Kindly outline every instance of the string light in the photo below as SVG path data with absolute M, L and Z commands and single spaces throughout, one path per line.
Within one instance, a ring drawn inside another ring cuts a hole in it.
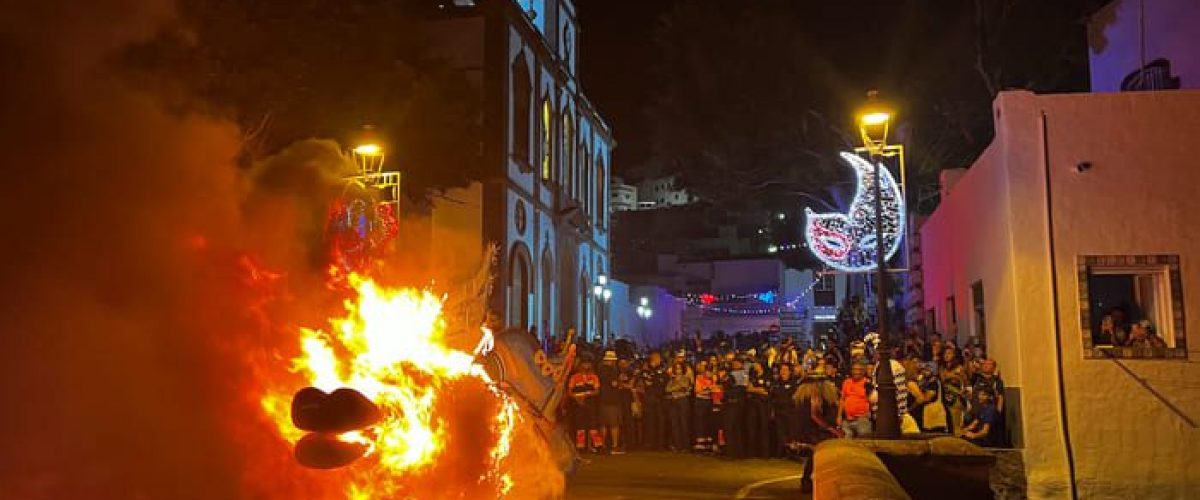
M 816 213 L 806 207 L 806 242 L 813 254 L 826 265 L 842 271 L 853 272 L 869 271 L 876 268 L 876 224 L 882 224 L 883 245 L 886 249 L 886 259 L 890 259 L 898 251 L 904 225 L 904 200 L 898 184 L 887 167 L 880 163 L 879 170 L 882 174 L 880 185 L 882 216 L 877 218 L 874 210 L 875 196 L 873 188 L 876 168 L 856 154 L 844 152 L 840 155 L 855 171 L 857 179 L 856 193 L 847 213 Z

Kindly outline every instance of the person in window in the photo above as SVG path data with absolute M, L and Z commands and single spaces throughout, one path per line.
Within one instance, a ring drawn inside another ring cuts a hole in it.
M 1124 309 L 1119 307 L 1115 307 L 1110 310 L 1108 315 L 1112 322 L 1112 339 L 1113 345 L 1124 346 L 1128 344 L 1129 340 L 1130 325 L 1128 323 L 1128 315 Z
M 837 424 L 846 437 L 865 437 L 870 435 L 873 431 L 870 412 L 870 404 L 868 397 L 872 389 L 866 376 L 867 368 L 865 363 L 856 361 L 851 367 L 850 378 L 846 379 L 842 384 L 837 417 Z
M 1109 345 L 1118 346 L 1123 345 L 1123 342 L 1117 340 L 1116 331 L 1112 316 L 1107 314 L 1102 317 L 1097 334 L 1094 339 L 1094 343 L 1101 345 Z
M 1163 348 L 1167 347 L 1165 341 L 1154 331 L 1152 323 L 1148 320 L 1143 320 L 1136 323 L 1132 326 L 1127 344 L 1129 347 L 1142 348 Z
M 986 447 L 994 447 L 999 446 L 998 431 L 1000 420 L 993 401 L 993 394 L 991 390 L 984 388 L 977 396 L 980 405 L 968 414 L 962 428 L 958 433 L 959 436 L 979 446 Z

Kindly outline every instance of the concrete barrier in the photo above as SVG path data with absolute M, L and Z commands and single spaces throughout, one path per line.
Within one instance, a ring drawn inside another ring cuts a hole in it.
M 837 439 L 826 441 L 817 446 L 813 458 L 813 500 L 848 500 L 853 499 L 890 500 L 912 500 L 888 469 L 870 448 L 857 444 L 854 440 Z

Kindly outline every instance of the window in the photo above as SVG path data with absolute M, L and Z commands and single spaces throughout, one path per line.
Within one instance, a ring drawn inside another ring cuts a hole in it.
M 563 190 L 569 192 L 570 187 L 575 175 L 574 171 L 575 159 L 573 143 L 575 133 L 574 128 L 573 119 L 569 110 L 564 110 L 563 119 L 562 145 L 560 150 L 562 153 L 560 172 L 561 170 L 560 179 L 563 184 Z
M 813 305 L 819 307 L 836 307 L 835 278 L 831 276 L 818 275 L 816 284 L 813 289 Z
M 552 146 L 553 144 L 551 131 L 553 116 L 552 108 L 548 96 L 542 100 L 541 123 L 542 132 L 541 149 L 541 171 L 542 179 L 546 181 L 550 180 L 552 176 Z
M 509 273 L 509 312 L 508 323 L 509 327 L 525 328 L 529 327 L 530 279 L 529 275 L 530 267 L 527 253 L 522 245 L 513 249 L 510 262 Z
M 1080 256 L 1078 272 L 1081 331 L 1085 358 L 1170 358 L 1187 359 L 1183 301 L 1178 255 L 1123 255 L 1119 256 Z
M 945 331 L 943 337 L 944 339 L 949 340 L 957 339 L 957 320 L 956 301 L 954 296 L 951 296 L 946 299 L 946 305 L 945 310 L 946 318 Z
M 984 301 L 984 293 L 983 286 L 981 281 L 976 281 L 971 286 L 972 304 L 974 327 L 974 335 L 979 345 L 986 345 L 986 321 Z
M 603 158 L 598 152 L 596 158 L 597 163 L 596 170 L 596 196 L 595 201 L 597 206 L 596 213 L 597 226 L 605 228 L 605 218 L 607 202 L 607 184 L 605 181 L 606 173 Z
M 514 156 L 518 158 L 524 166 L 528 166 L 530 162 L 530 130 L 532 111 L 531 107 L 532 99 L 532 86 L 528 67 L 525 57 L 521 54 L 513 64 L 512 74 L 513 82 L 513 107 L 511 117 L 512 143 L 511 147 Z

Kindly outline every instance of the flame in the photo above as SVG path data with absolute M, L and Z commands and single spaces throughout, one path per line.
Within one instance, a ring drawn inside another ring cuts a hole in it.
M 345 489 L 345 498 L 437 498 L 445 492 L 414 491 L 418 483 L 428 488 L 430 471 L 440 465 L 456 424 L 439 401 L 464 387 L 456 382 L 477 382 L 489 407 L 496 409 L 491 421 L 482 423 L 493 440 L 484 465 L 478 483 L 495 489 L 496 497 L 502 497 L 513 487 L 506 465 L 518 413 L 515 402 L 498 389 L 475 357 L 491 350 L 492 333 L 484 328 L 474 354 L 448 347 L 445 337 L 446 325 L 442 315 L 443 300 L 427 290 L 389 289 L 355 273 L 345 277 L 353 296 L 344 302 L 345 316 L 331 320 L 328 329 L 299 329 L 299 356 L 292 360 L 291 370 L 304 378 L 310 385 L 327 392 L 346 387 L 357 390 L 380 407 L 384 419 L 369 428 L 339 435 L 338 440 L 365 445 L 367 456 L 346 467 L 351 470 Z M 260 402 L 266 416 L 273 422 L 281 437 L 293 445 L 305 434 L 292 424 L 290 413 L 291 394 L 300 387 L 267 391 Z

